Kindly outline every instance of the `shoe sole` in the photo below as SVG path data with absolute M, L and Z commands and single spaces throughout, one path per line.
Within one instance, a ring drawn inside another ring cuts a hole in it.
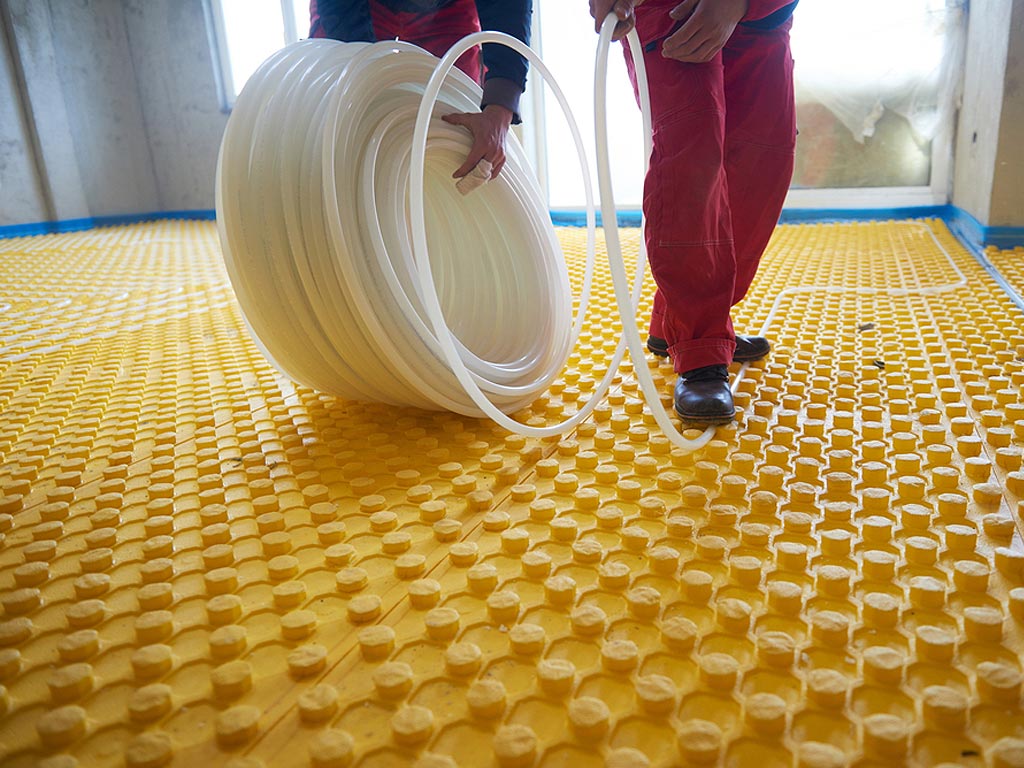
M 653 347 L 648 344 L 647 347 L 648 351 L 654 355 L 661 358 L 666 358 L 670 356 L 667 350 L 663 348 Z
M 736 419 L 736 409 L 731 416 L 695 416 L 687 415 L 679 411 L 678 408 L 674 408 L 677 415 L 683 422 L 700 426 L 718 426 L 730 424 Z

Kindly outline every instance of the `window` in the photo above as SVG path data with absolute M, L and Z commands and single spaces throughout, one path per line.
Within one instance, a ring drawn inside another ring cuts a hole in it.
M 598 202 L 594 130 L 594 69 L 597 38 L 586 2 L 535 1 L 535 28 L 533 44 L 539 51 L 567 98 L 587 149 L 596 203 Z M 615 43 L 610 51 L 608 78 L 608 128 L 611 168 L 617 208 L 638 208 L 642 199 L 643 175 L 643 146 L 641 118 L 627 74 L 621 45 Z M 543 99 L 533 98 L 530 103 L 536 110 L 524 112 L 524 122 L 534 120 L 537 109 L 543 110 L 544 141 L 547 163 L 547 185 L 550 207 L 554 209 L 579 208 L 586 203 L 577 157 L 570 132 L 555 98 L 545 89 Z M 531 75 L 527 91 L 535 90 L 542 80 Z
M 309 0 L 205 0 L 215 40 L 215 63 L 218 67 L 224 107 L 230 109 L 250 76 L 266 58 L 281 47 L 306 37 L 309 29 Z
M 797 112 L 800 129 L 793 186 L 787 205 L 821 207 L 879 207 L 879 193 L 886 195 L 881 206 L 946 203 L 952 147 L 954 93 L 962 63 L 965 0 L 862 0 L 856 4 L 806 0 L 796 10 L 791 40 L 796 67 Z M 586 2 L 537 2 L 540 51 L 567 93 L 583 134 L 592 146 L 593 55 L 596 39 Z M 640 120 L 619 50 L 613 50 L 609 76 L 609 104 L 622 107 L 609 110 L 609 131 L 617 207 L 637 208 L 642 200 Z M 542 120 L 550 203 L 553 208 L 580 208 L 585 201 L 570 137 L 553 98 L 532 101 L 545 113 Z
M 961 72 L 965 25 L 963 0 L 862 0 L 857 3 L 802 2 L 797 11 L 792 36 L 793 55 L 796 62 L 796 91 L 798 123 L 801 129 L 790 201 L 823 199 L 821 194 L 809 194 L 811 190 L 833 189 L 832 199 L 855 204 L 858 199 L 876 198 L 881 189 L 887 193 L 882 205 L 945 203 L 951 163 L 955 89 Z

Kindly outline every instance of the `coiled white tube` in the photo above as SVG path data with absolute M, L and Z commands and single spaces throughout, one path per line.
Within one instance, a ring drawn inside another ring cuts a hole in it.
M 534 437 L 557 436 L 581 423 L 605 396 L 628 345 L 635 361 L 646 357 L 634 321 L 644 276 L 645 254 L 639 253 L 632 290 L 628 285 L 618 240 L 608 161 L 603 99 L 613 19 L 603 25 L 598 50 L 597 125 L 604 225 L 624 332 L 605 375 L 581 410 L 561 423 L 544 427 L 525 426 L 506 415 L 535 399 L 560 371 L 579 333 L 588 307 L 594 260 L 594 207 L 586 154 L 567 100 L 541 59 L 521 41 L 496 32 L 475 33 L 458 42 L 439 63 L 429 54 L 407 43 L 347 44 L 311 39 L 280 50 L 259 68 L 240 95 L 225 134 L 218 163 L 217 194 L 218 224 L 228 270 L 245 318 L 265 354 L 290 377 L 322 391 L 342 396 L 488 416 L 511 431 Z M 468 150 L 467 136 L 437 119 L 443 113 L 473 110 L 481 95 L 477 86 L 453 67 L 468 48 L 490 42 L 505 44 L 527 58 L 548 84 L 565 114 L 579 156 L 587 200 L 588 239 L 586 273 L 573 323 L 565 265 L 544 203 L 518 143 L 510 136 L 504 173 L 468 198 L 457 198 L 448 174 Z M 679 434 L 664 409 L 646 366 L 636 366 L 642 388 L 658 423 L 677 446 L 692 452 L 712 439 L 712 428 L 693 441 Z M 642 97 L 646 147 L 650 150 L 650 113 L 640 43 L 634 32 L 629 35 Z
M 482 415 L 445 364 L 424 307 L 423 284 L 416 278 L 406 204 L 409 189 L 410 137 L 423 86 L 438 61 L 430 54 L 404 43 L 353 44 L 311 39 L 280 50 L 259 67 L 240 96 L 225 133 L 218 164 L 217 198 L 218 222 L 228 271 L 247 322 L 267 356 L 287 375 L 316 389 L 345 397 Z M 534 400 L 560 371 L 580 329 L 573 324 L 567 270 L 538 187 L 519 144 L 509 141 L 506 167 L 500 178 L 464 199 L 456 191 L 449 175 L 467 153 L 470 144 L 463 130 L 432 118 L 426 177 L 429 204 L 426 230 L 436 282 L 426 283 L 453 332 L 444 331 L 444 341 L 457 347 L 461 363 L 495 406 L 511 412 Z M 437 114 L 476 109 L 480 89 L 460 72 L 446 76 Z M 588 283 L 580 301 L 581 318 L 590 295 Z

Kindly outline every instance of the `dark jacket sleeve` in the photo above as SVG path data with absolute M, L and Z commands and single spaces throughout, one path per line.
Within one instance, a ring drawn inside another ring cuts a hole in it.
M 495 44 L 485 44 L 483 48 L 483 60 L 487 71 L 481 108 L 494 104 L 506 107 L 514 113 L 514 122 L 519 123 L 519 100 L 525 89 L 528 65 L 524 58 L 507 47 Z M 482 29 L 503 32 L 520 40 L 529 45 L 532 19 L 532 0 L 475 0 Z
M 323 37 L 348 42 L 376 42 L 370 11 L 369 0 L 317 0 L 317 9 L 319 17 L 310 30 L 310 37 Z

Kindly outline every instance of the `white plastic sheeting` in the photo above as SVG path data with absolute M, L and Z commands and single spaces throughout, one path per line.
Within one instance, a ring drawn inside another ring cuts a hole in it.
M 823 105 L 861 142 L 874 134 L 875 126 L 887 109 L 906 118 L 919 139 L 931 141 L 951 118 L 964 54 L 965 0 L 863 0 L 853 3 L 836 0 L 807 0 L 801 3 L 795 16 L 792 43 L 796 69 L 796 92 L 798 102 L 814 101 Z

